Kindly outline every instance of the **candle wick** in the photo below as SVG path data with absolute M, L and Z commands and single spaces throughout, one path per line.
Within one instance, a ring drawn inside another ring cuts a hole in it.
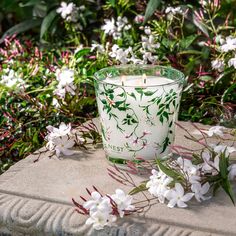
M 146 74 L 143 74 L 142 79 L 143 79 L 143 83 L 146 84 L 146 80 L 147 78 Z
M 124 86 L 124 82 L 126 79 L 126 77 L 125 76 L 121 76 L 121 82 L 122 86 Z

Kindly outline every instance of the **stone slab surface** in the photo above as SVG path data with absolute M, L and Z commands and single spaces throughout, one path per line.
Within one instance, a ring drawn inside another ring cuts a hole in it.
M 49 158 L 47 153 L 42 154 L 38 161 L 34 162 L 37 158 L 37 156 L 32 155 L 12 166 L 7 172 L 0 176 L 0 235 L 54 235 L 58 236 L 71 235 L 81 235 L 142 236 L 205 236 L 236 235 L 236 209 L 225 194 L 221 192 L 212 200 L 207 201 L 200 205 L 194 201 L 191 203 L 191 207 L 184 209 L 169 209 L 164 205 L 158 204 L 150 209 L 145 216 L 140 216 L 136 215 L 119 220 L 116 226 L 99 231 L 94 231 L 84 224 L 87 217 L 77 214 L 74 209 L 71 198 L 79 199 L 80 195 L 86 196 L 86 188 L 94 185 L 105 193 L 112 193 L 117 188 L 122 188 L 128 191 L 128 189 L 116 182 L 108 176 L 106 169 L 109 165 L 106 160 L 102 148 L 92 149 L 92 148 L 85 152 L 79 152 L 72 156 L 58 159 L 54 157 Z M 176 144 L 194 148 L 198 148 L 191 142 L 184 138 L 182 130 L 177 129 Z M 192 133 L 197 134 L 198 132 L 188 123 L 180 122 Z M 138 181 L 143 178 L 139 176 L 134 178 Z

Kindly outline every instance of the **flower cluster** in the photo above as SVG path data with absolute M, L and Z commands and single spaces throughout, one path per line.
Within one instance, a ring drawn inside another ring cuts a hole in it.
M 205 193 L 209 195 L 209 190 L 212 185 L 210 179 L 214 176 L 218 176 L 219 178 L 224 171 L 229 174 L 229 179 L 233 179 L 236 175 L 235 170 L 235 164 L 227 165 L 224 168 L 222 162 L 228 163 L 230 154 L 236 151 L 235 147 L 217 144 L 208 144 L 199 155 L 195 154 L 189 159 L 181 157 L 175 158 L 171 158 L 165 161 L 157 160 L 158 166 L 158 170 L 152 169 L 152 175 L 146 185 L 149 192 L 154 196 L 158 198 L 159 202 L 164 203 L 166 199 L 169 201 L 167 205 L 169 207 L 173 207 L 176 205 L 179 207 L 187 207 L 186 202 L 190 200 L 194 196 L 197 201 L 200 202 L 211 198 L 211 196 L 205 196 Z M 206 134 L 211 138 L 214 134 L 218 137 L 223 137 L 225 128 L 220 126 L 210 127 L 209 131 L 203 131 L 203 135 Z
M 147 64 L 148 62 L 153 63 L 155 63 L 156 62 L 158 57 L 155 55 L 156 51 L 160 46 L 160 43 L 156 42 L 156 38 L 151 31 L 150 27 L 145 27 L 144 32 L 146 34 L 141 36 L 142 43 L 142 47 L 140 50 L 140 51 L 142 55 L 143 60 L 143 64 Z
M 121 63 L 122 64 L 126 64 L 130 62 L 136 64 L 142 64 L 142 61 L 135 56 L 132 48 L 130 47 L 126 49 L 123 49 L 118 46 L 119 45 L 114 44 L 112 47 L 112 51 L 109 54 L 110 57 L 115 58 L 115 60 Z
M 111 36 L 115 39 L 118 39 L 122 37 L 122 32 L 125 31 L 129 30 L 131 27 L 131 26 L 128 22 L 128 21 L 127 17 L 123 17 L 119 16 L 118 17 L 116 21 L 115 20 L 113 17 L 111 20 L 107 19 L 103 20 L 105 21 L 105 26 L 104 24 L 101 28 L 104 32 L 106 34 Z
M 56 77 L 58 82 L 59 82 L 55 91 L 53 92 L 61 98 L 64 98 L 67 92 L 72 95 L 75 95 L 76 86 L 74 84 L 74 70 L 66 68 L 62 69 L 57 69 L 56 72 Z
M 4 69 L 3 72 L 2 78 L 0 82 L 1 83 L 10 88 L 15 87 L 16 87 L 16 85 L 20 86 L 21 88 L 25 83 L 21 78 L 17 76 L 16 72 L 12 69 L 6 68 L 8 69 Z
M 225 39 L 222 35 L 218 35 L 215 39 L 217 45 L 216 49 L 218 50 L 219 55 L 216 59 L 212 60 L 212 68 L 220 72 L 222 72 L 227 66 L 230 67 L 236 68 L 236 37 L 232 36 L 233 35 L 227 36 Z
M 85 6 L 75 7 L 77 6 L 73 3 L 72 2 L 67 4 L 66 2 L 61 2 L 61 6 L 55 11 L 60 14 L 61 14 L 61 17 L 67 21 L 70 22 L 77 22 L 79 17 L 79 12 L 85 10 Z
M 86 224 L 91 225 L 94 229 L 98 230 L 102 229 L 106 226 L 110 226 L 117 220 L 117 216 L 123 218 L 123 216 L 129 214 L 134 211 L 135 207 L 132 203 L 133 198 L 129 195 L 126 195 L 122 189 L 116 189 L 115 194 L 102 196 L 98 191 L 89 192 L 91 196 L 91 200 L 85 200 L 85 198 L 81 198 L 85 201 L 82 205 L 73 200 L 75 204 L 78 208 L 77 211 L 84 214 L 88 214 L 89 218 L 87 219 Z
M 236 149 L 234 146 L 228 146 L 223 143 L 212 144 L 207 142 L 213 135 L 223 140 L 226 136 L 228 141 L 231 140 L 235 142 L 231 133 L 225 128 L 221 126 L 212 127 L 208 130 L 201 130 L 193 124 L 197 131 L 202 137 L 198 139 L 182 126 L 178 124 L 178 126 L 186 131 L 189 139 L 204 147 L 198 152 L 182 146 L 176 146 L 172 149 L 177 151 L 178 157 L 172 156 L 166 159 L 156 159 L 155 162 L 146 161 L 140 162 L 130 162 L 126 165 L 131 170 L 122 170 L 115 166 L 114 170 L 108 169 L 108 173 L 113 179 L 122 184 L 126 185 L 130 185 L 134 187 L 130 192 L 131 195 L 126 195 L 121 189 L 117 189 L 115 194 L 103 196 L 97 191 L 90 193 L 92 199 L 88 200 L 82 197 L 84 204 L 79 204 L 73 200 L 79 213 L 90 215 L 85 224 L 92 224 L 93 228 L 98 230 L 110 225 L 117 220 L 117 216 L 123 217 L 124 215 L 139 212 L 154 205 L 157 201 L 163 204 L 166 203 L 168 207 L 173 208 L 173 207 L 186 208 L 190 200 L 194 198 L 199 202 L 209 200 L 213 195 L 211 190 L 216 191 L 220 186 L 227 193 L 234 203 L 234 197 L 230 181 L 236 179 L 236 164 L 230 163 L 230 156 Z M 141 185 L 136 185 L 130 174 L 141 173 L 140 170 L 144 173 L 150 172 L 151 167 L 151 175 L 147 181 L 142 181 Z M 132 195 L 142 192 L 145 199 L 132 204 Z M 148 191 L 153 197 L 148 198 L 144 191 Z
M 203 195 L 209 192 L 210 184 L 207 182 L 201 185 L 201 178 L 202 174 L 201 173 L 204 166 L 209 164 L 205 162 L 202 166 L 194 165 L 190 160 L 179 157 L 175 162 L 173 161 L 170 166 L 172 171 L 176 171 L 176 173 L 180 173 L 179 178 L 180 176 L 180 183 L 182 178 L 183 184 L 173 181 L 175 180 L 160 170 L 158 171 L 154 169 L 152 171 L 152 175 L 146 185 L 149 191 L 153 196 L 157 197 L 160 203 L 164 203 L 166 199 L 170 202 L 166 205 L 171 208 L 177 205 L 179 207 L 183 208 L 187 207 L 186 202 L 190 200 L 195 195 L 196 200 L 200 202 L 210 198 Z M 185 183 L 189 183 L 186 186 Z
M 184 14 L 184 12 L 182 8 L 180 6 L 176 7 L 168 6 L 165 10 L 166 15 L 167 13 L 167 18 L 171 20 L 173 19 L 175 15 L 179 14 L 180 15 Z
M 129 64 L 127 63 L 136 64 L 145 64 L 152 63 L 152 64 L 156 62 L 158 58 L 156 54 L 156 50 L 160 47 L 160 43 L 158 42 L 157 41 L 157 37 L 152 33 L 151 28 L 146 26 L 145 28 L 144 26 L 144 35 L 141 35 L 141 48 L 140 46 L 135 49 L 135 50 L 130 46 L 127 48 L 123 48 L 121 47 L 117 44 L 113 44 L 110 51 L 108 54 L 110 57 L 121 64 Z M 106 34 L 114 35 L 113 36 L 114 40 L 118 39 L 115 32 L 116 28 L 114 19 L 110 20 L 106 20 L 106 24 L 102 28 Z M 109 50 L 105 50 L 103 46 L 98 44 L 92 44 L 91 51 L 97 50 L 97 52 L 107 54 L 105 53 Z M 121 21 L 121 17 L 117 22 L 122 22 L 124 23 L 119 23 L 120 27 L 117 28 L 119 29 L 129 29 L 125 25 L 126 20 Z
M 48 142 L 47 141 L 46 147 L 51 151 L 55 151 L 56 155 L 59 157 L 61 154 L 66 155 L 70 155 L 74 154 L 74 151 L 69 149 L 72 148 L 74 146 L 75 142 L 74 138 L 71 137 L 71 126 L 70 124 L 66 125 L 66 124 L 62 122 L 59 127 L 60 128 L 56 128 L 52 126 L 47 126 L 47 129 L 49 132 L 47 136 L 45 138 Z

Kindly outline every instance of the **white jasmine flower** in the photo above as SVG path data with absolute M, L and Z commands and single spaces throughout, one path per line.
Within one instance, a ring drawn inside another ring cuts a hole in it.
M 71 126 L 70 122 L 67 126 L 63 121 L 62 124 L 61 122 L 59 128 L 54 127 L 50 125 L 46 127 L 47 129 L 50 133 L 45 137 L 47 141 L 48 140 L 53 140 L 55 138 L 62 136 L 69 135 L 71 131 Z
M 157 56 L 153 56 L 151 52 L 141 51 L 143 54 L 143 63 L 146 64 L 149 62 L 154 63 L 157 61 L 158 57 Z
M 225 136 L 224 135 L 223 130 L 226 129 L 222 126 L 213 126 L 215 127 L 211 127 L 208 131 L 203 131 L 210 137 L 214 136 L 212 135 L 217 135 L 221 137 Z
M 201 180 L 200 176 L 199 167 L 193 164 L 190 160 L 180 157 L 177 160 L 177 162 L 182 169 L 187 175 L 188 179 L 189 182 L 193 184 L 193 183 L 197 183 Z
M 110 226 L 110 225 L 117 220 L 116 216 L 99 211 L 95 211 L 90 214 L 90 217 L 86 220 L 86 224 L 89 225 L 93 224 L 92 225 L 92 227 L 97 230 L 101 230 L 102 229 L 106 226 Z
M 70 15 L 66 17 L 66 21 L 73 22 L 77 22 L 79 17 L 78 10 L 77 8 L 73 8 L 73 10 Z M 76 23 L 76 28 L 82 30 L 83 28 L 81 24 L 79 22 L 77 25 Z
M 119 16 L 118 17 L 116 22 L 113 17 L 111 20 L 107 19 L 105 19 L 105 25 L 102 26 L 101 29 L 104 30 L 104 33 L 110 35 L 115 39 L 117 39 L 121 38 L 123 29 L 124 30 L 128 30 L 132 27 L 130 26 L 132 25 L 128 24 L 128 20 L 127 17 L 123 17 Z
M 219 71 L 220 72 L 222 72 L 224 69 L 224 61 L 219 59 L 216 59 L 211 62 L 212 68 Z
M 10 69 L 6 68 L 8 69 L 6 69 L 2 71 L 6 74 L 2 75 L 2 77 L 0 81 L 0 83 L 1 83 L 10 88 L 15 86 L 17 85 L 21 86 L 25 84 L 23 80 L 21 78 L 17 77 L 16 72 L 14 70 Z
M 133 197 L 129 195 L 126 195 L 123 190 L 119 189 L 116 189 L 115 194 L 111 195 L 111 197 L 117 205 L 117 207 L 120 217 L 122 217 L 124 216 L 124 212 L 125 210 L 130 211 L 132 211 L 136 208 L 132 204 Z
M 147 36 L 149 37 L 143 36 L 141 36 L 142 42 L 142 46 L 144 50 L 152 51 L 156 51 L 154 50 L 160 47 L 160 43 L 156 43 L 155 41 L 155 37 L 152 35 Z
M 131 62 L 135 64 L 143 64 L 142 61 L 143 60 L 138 59 L 135 55 L 133 51 L 132 47 L 129 47 L 127 50 L 127 52 L 130 53 L 128 54 L 132 56 L 128 58 L 130 59 L 128 59 L 130 63 Z
M 220 47 L 223 52 L 226 52 L 231 51 L 236 49 L 236 38 L 231 37 L 233 36 L 229 36 L 226 38 L 226 42 Z
M 91 216 L 87 219 L 86 224 L 92 224 L 94 229 L 99 230 L 104 228 L 104 226 L 110 226 L 115 220 L 116 222 L 116 216 L 112 215 L 112 207 L 110 202 L 111 200 L 106 196 L 102 197 L 97 191 L 95 191 L 91 193 L 91 199 L 87 201 L 83 204 L 83 207 L 88 210 L 89 210 L 89 215 Z
M 56 90 L 55 89 L 54 93 L 63 98 L 65 97 L 66 92 L 70 93 L 71 95 L 75 95 L 76 86 L 75 86 L 73 82 L 74 82 L 74 70 L 73 70 L 67 68 L 60 70 L 61 69 L 57 69 L 56 73 L 57 79 L 59 82 L 59 83 Z
M 64 86 L 68 84 L 73 82 L 74 80 L 74 71 L 70 69 L 66 68 L 61 70 L 59 69 L 58 68 L 56 72 L 57 78 L 57 79 L 62 87 L 63 86 Z
M 201 183 L 196 183 L 192 184 L 191 189 L 192 190 L 197 201 L 200 202 L 203 200 L 204 201 L 210 199 L 210 197 L 205 197 L 204 195 L 209 191 L 210 185 L 207 181 L 204 185 L 199 184 Z
M 189 201 L 194 195 L 194 193 L 190 193 L 184 194 L 184 189 L 180 183 L 175 183 L 175 188 L 168 191 L 166 195 L 166 197 L 169 201 L 168 205 L 167 206 L 171 208 L 172 208 L 176 205 L 181 208 L 183 208 L 187 207 L 187 204 L 185 202 Z
M 153 169 L 152 172 L 152 176 L 150 176 L 150 181 L 147 182 L 146 187 L 147 187 L 149 192 L 154 196 L 158 198 L 159 202 L 164 203 L 165 199 L 165 196 L 169 190 L 170 189 L 168 185 L 174 180 L 163 173 L 163 172 Z
M 229 174 L 228 175 L 230 180 L 234 180 L 236 176 L 236 164 L 231 164 L 228 168 Z
M 55 88 L 54 94 L 60 97 L 61 98 L 65 98 L 66 92 L 65 88 L 60 88 L 59 86 L 56 90 Z
M 73 150 L 69 150 L 70 147 L 71 149 L 74 145 L 75 144 L 74 139 L 72 139 L 67 136 L 60 136 L 62 137 L 57 137 L 52 140 L 49 141 L 46 145 L 46 147 L 50 150 L 54 150 L 56 151 L 56 155 L 59 157 L 61 153 L 64 155 L 70 155 L 74 154 L 74 152 Z
M 145 26 L 144 28 L 144 32 L 146 35 L 150 35 L 151 33 L 151 28 L 149 26 Z
M 112 47 L 112 52 L 109 53 L 109 55 L 117 60 L 122 64 L 127 64 L 129 61 L 128 56 L 129 58 L 129 51 L 128 49 L 124 50 L 121 48 L 119 48 L 119 46 L 115 44 Z
M 107 196 L 103 197 L 96 191 L 95 191 L 91 193 L 91 200 L 87 201 L 83 204 L 83 207 L 91 212 L 95 212 L 100 211 L 104 213 L 109 214 L 112 212 L 112 208 L 111 205 L 110 200 Z
M 105 31 L 103 32 L 106 34 L 112 35 L 115 31 L 116 32 L 117 29 L 115 25 L 115 21 L 113 17 L 111 20 L 107 19 L 103 20 L 105 21 L 105 25 L 104 25 L 100 28 Z
M 219 156 L 217 156 L 214 158 L 214 162 L 212 161 L 211 160 L 211 155 L 210 153 L 205 151 L 205 152 L 202 153 L 202 156 L 204 163 L 203 162 L 200 166 L 203 172 L 209 173 L 209 172 L 213 174 L 211 175 L 217 175 L 219 171 Z
M 143 64 L 143 61 L 142 60 L 135 57 L 136 56 L 130 56 L 132 57 L 128 60 L 134 64 Z
M 228 65 L 229 67 L 233 66 L 236 70 L 236 54 L 235 57 L 230 59 L 228 62 Z
M 117 29 L 119 32 L 123 30 L 124 28 L 124 30 L 128 30 L 132 27 L 130 26 L 132 25 L 128 24 L 128 20 L 127 17 L 123 17 L 123 18 L 119 16 L 118 17 L 116 22 L 117 28 Z
M 60 14 L 62 15 L 60 16 L 64 19 L 66 19 L 67 16 L 71 14 L 75 5 L 73 4 L 75 3 L 69 3 L 68 6 L 66 2 L 61 2 L 61 6 L 55 11 Z
M 103 45 L 97 43 L 93 43 L 91 46 L 91 52 L 95 51 L 96 50 L 98 51 L 96 52 L 104 53 L 105 51 L 105 49 Z
M 98 206 L 100 202 L 101 204 L 102 198 L 102 197 L 100 193 L 96 191 L 95 191 L 91 193 L 91 197 L 92 199 L 88 201 L 86 201 L 83 205 L 84 208 L 88 210 L 92 209 L 93 208 L 97 208 L 97 204 Z
M 236 148 L 234 147 L 232 147 L 224 145 L 217 145 L 214 147 L 214 151 L 219 154 L 225 152 L 225 156 L 227 157 L 232 153 L 236 151 Z
M 177 14 L 182 14 L 183 12 L 183 11 L 180 6 L 176 7 L 167 7 L 165 11 L 166 14 L 170 14 L 170 13 L 174 15 Z
M 54 97 L 52 101 L 52 105 L 56 108 L 60 108 L 60 104 L 56 98 Z

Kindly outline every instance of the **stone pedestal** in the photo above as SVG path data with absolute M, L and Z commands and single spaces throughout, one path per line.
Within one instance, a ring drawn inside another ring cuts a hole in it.
M 121 188 L 128 191 L 127 187 L 121 185 L 108 176 L 106 169 L 109 165 L 101 148 L 93 149 L 92 148 L 85 152 L 78 151 L 76 155 L 58 159 L 54 157 L 49 158 L 47 152 L 42 154 L 38 161 L 35 162 L 37 155 L 32 155 L 12 166 L 7 172 L 0 176 L 0 235 L 80 235 L 98 235 L 141 236 L 145 235 L 156 236 L 182 236 L 223 235 L 236 235 L 236 209 L 224 192 L 220 191 L 214 199 L 206 201 L 202 204 L 192 201 L 189 208 L 185 209 L 170 209 L 162 204 L 158 204 L 150 209 L 145 216 L 134 215 L 118 221 L 116 226 L 99 231 L 94 231 L 85 224 L 86 216 L 79 215 L 74 209 L 71 199 L 73 197 L 78 200 L 80 195 L 86 196 L 86 188 L 90 188 L 93 184 L 105 193 L 113 193 L 116 188 Z M 176 144 L 194 147 L 194 144 L 184 138 L 182 130 L 177 129 Z M 187 123 L 180 122 L 192 133 L 198 133 L 195 129 Z M 134 177 L 138 182 L 141 177 Z

